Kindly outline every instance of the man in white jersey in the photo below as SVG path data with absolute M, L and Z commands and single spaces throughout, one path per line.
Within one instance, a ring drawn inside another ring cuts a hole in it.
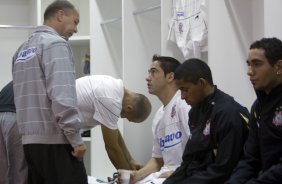
M 132 172 L 131 177 L 131 183 L 139 183 L 137 184 L 146 183 L 161 183 L 179 166 L 182 161 L 182 156 L 186 143 L 190 136 L 190 132 L 188 124 L 188 113 L 190 108 L 185 101 L 181 99 L 181 94 L 174 82 L 174 70 L 181 64 L 177 60 L 171 57 L 167 57 L 154 55 L 152 59 L 152 63 L 150 68 L 148 71 L 148 75 L 146 79 L 149 93 L 157 96 L 163 104 L 157 112 L 154 118 L 152 127 L 153 135 L 153 145 L 152 156 L 151 158 L 144 167 L 137 171 Z
M 119 117 L 126 118 L 131 122 L 142 122 L 148 117 L 151 111 L 151 104 L 146 96 L 131 91 L 125 88 L 121 79 L 116 79 L 110 76 L 102 75 L 92 75 L 80 78 L 76 80 L 76 86 L 78 105 L 79 113 L 82 123 L 82 130 L 88 130 L 98 125 L 101 125 L 102 132 L 105 143 L 106 150 L 111 161 L 116 169 L 140 169 L 141 165 L 132 158 L 118 129 L 118 125 L 117 124 Z

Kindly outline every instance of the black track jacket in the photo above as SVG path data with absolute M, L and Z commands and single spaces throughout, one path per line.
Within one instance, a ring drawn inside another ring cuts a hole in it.
M 191 139 L 187 143 L 183 156 L 183 161 L 181 165 L 168 179 L 164 181 L 164 184 L 221 184 L 228 179 L 234 168 L 237 164 L 243 152 L 243 146 L 248 134 L 247 121 L 248 123 L 249 113 L 247 109 L 236 102 L 232 97 L 217 89 L 213 94 L 205 98 L 203 102 L 198 106 L 191 109 L 189 113 L 189 124 L 192 135 Z
M 245 145 L 244 150 L 244 157 L 239 163 L 234 173 L 230 179 L 227 183 L 230 184 L 282 184 L 282 84 L 273 89 L 268 95 L 260 91 L 257 91 L 257 99 L 252 106 L 250 124 L 250 133 Z

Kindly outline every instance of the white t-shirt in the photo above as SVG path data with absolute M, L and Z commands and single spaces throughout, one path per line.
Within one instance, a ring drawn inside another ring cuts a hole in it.
M 182 160 L 182 155 L 184 151 L 187 142 L 190 136 L 190 130 L 188 124 L 188 115 L 190 108 L 185 101 L 181 99 L 181 93 L 179 90 L 165 107 L 163 106 L 158 110 L 154 118 L 152 127 L 153 133 L 153 146 L 152 157 L 159 158 L 163 158 L 164 162 L 164 167 L 169 168 L 173 170 L 177 168 L 181 164 Z
M 85 130 L 91 129 L 91 128 L 101 124 L 111 129 L 118 129 L 117 123 L 122 109 L 122 101 L 124 94 L 124 88 L 122 80 L 113 78 L 114 77 L 103 75 L 90 75 L 92 76 L 87 76 L 77 79 L 76 82 L 77 99 L 78 103 L 79 113 L 82 123 L 82 129 Z
M 187 142 L 190 137 L 190 130 L 188 124 L 188 115 L 190 108 L 185 101 L 181 99 L 181 95 L 180 91 L 178 91 L 171 100 L 165 107 L 163 106 L 159 109 L 155 115 L 152 128 L 153 132 L 153 146 L 152 157 L 159 158 L 163 158 L 164 162 L 164 165 L 159 172 L 152 173 L 140 181 L 136 182 L 136 184 L 152 184 L 150 183 L 158 184 L 162 184 L 165 178 L 159 178 L 160 174 L 170 171 L 174 171 L 181 164 L 182 160 L 182 155 L 184 151 Z

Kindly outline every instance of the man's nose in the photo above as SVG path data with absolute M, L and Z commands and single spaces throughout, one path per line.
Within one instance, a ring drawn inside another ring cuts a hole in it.
M 253 68 L 250 66 L 248 66 L 247 71 L 247 75 L 253 75 L 254 73 Z

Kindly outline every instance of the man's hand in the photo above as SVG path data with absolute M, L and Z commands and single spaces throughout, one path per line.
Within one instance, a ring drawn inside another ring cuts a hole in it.
M 163 173 L 158 177 L 161 178 L 167 178 L 175 171 L 168 171 Z
M 131 159 L 133 160 L 130 160 L 130 165 L 133 170 L 138 170 L 142 168 L 143 167 L 145 167 L 143 165 L 135 160 Z
M 140 179 L 141 181 L 141 177 L 139 172 L 137 171 L 133 171 L 132 173 L 131 171 L 130 178 L 130 184 L 133 184 L 139 181 Z
M 72 151 L 72 155 L 78 159 L 78 160 L 82 160 L 84 155 L 86 151 L 86 145 L 84 144 L 80 144 L 82 145 L 79 145 L 73 148 L 75 149 Z

